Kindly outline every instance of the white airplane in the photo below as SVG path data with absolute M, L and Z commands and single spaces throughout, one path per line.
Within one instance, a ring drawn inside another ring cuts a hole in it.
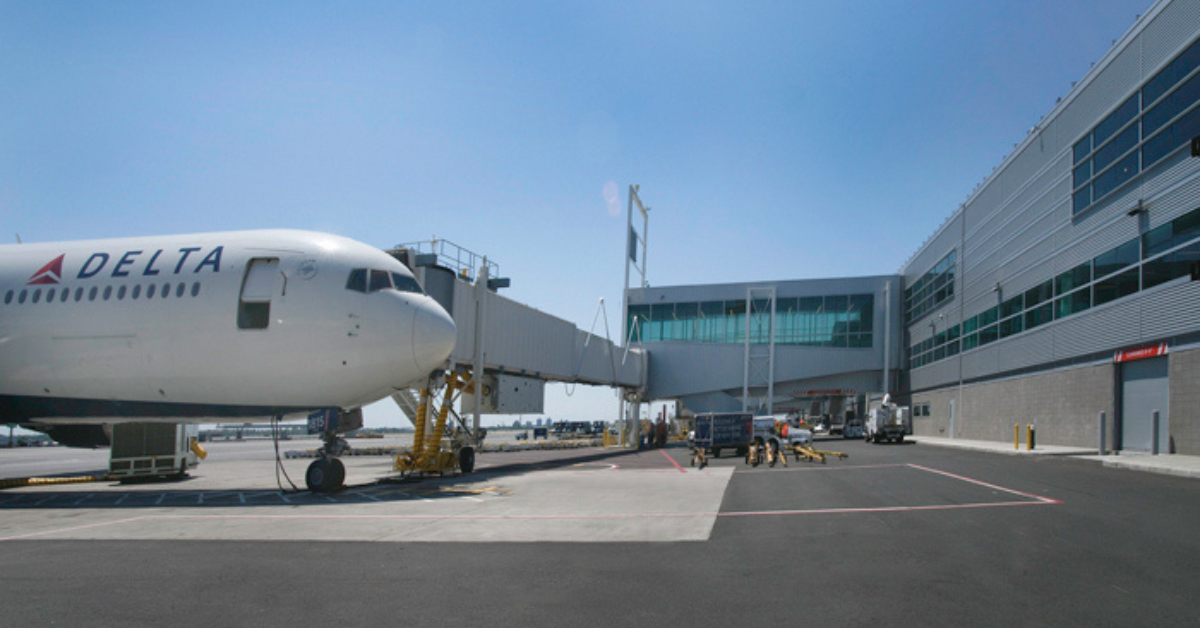
M 221 422 L 261 422 L 323 410 L 349 412 L 410 386 L 443 367 L 457 340 L 453 319 L 419 287 L 408 268 L 382 250 L 339 236 L 302 231 L 270 230 L 0 246 L 0 423 L 19 423 L 72 444 L 84 444 L 104 424 L 124 421 L 186 423 Z M 310 466 L 307 478 L 310 489 L 322 492 L 339 488 L 344 477 L 337 435 L 329 429 L 321 456 Z

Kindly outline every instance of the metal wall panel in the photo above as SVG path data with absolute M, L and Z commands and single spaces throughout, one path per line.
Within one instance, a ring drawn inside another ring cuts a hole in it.
M 1191 158 L 1187 149 L 1153 170 L 1154 177 L 1145 186 L 1145 198 L 1149 216 L 1149 228 L 1154 228 L 1194 209 L 1200 207 L 1200 159 Z
M 1134 218 L 1122 215 L 1109 219 L 1107 224 L 1099 226 L 1085 239 L 1081 239 L 1074 244 L 1063 249 L 1055 258 L 1059 271 L 1064 271 L 1110 250 L 1138 236 L 1138 221 Z
M 1107 304 L 1054 324 L 1056 357 L 1063 359 L 1108 350 L 1138 342 L 1140 335 L 1140 307 L 1136 298 Z
M 911 389 L 921 389 L 945 385 L 951 382 L 958 383 L 959 367 L 957 358 L 951 358 L 925 366 L 911 373 Z
M 972 379 L 994 374 L 998 372 L 998 351 L 994 343 L 987 346 L 962 354 L 964 379 Z
M 1061 126 L 1060 131 L 1068 134 L 1068 144 L 1074 144 L 1098 122 L 1121 104 L 1140 84 L 1141 77 L 1140 46 L 1136 39 L 1113 57 L 1111 50 L 1098 65 L 1099 71 L 1093 71 L 1084 79 L 1082 88 L 1077 88 L 1067 107 L 1055 118 L 1054 123 Z
M 495 363 L 503 355 L 503 366 L 514 371 L 549 372 L 557 374 L 572 374 L 576 368 L 570 359 L 575 345 L 576 326 L 563 320 L 527 307 L 494 293 L 487 293 L 489 297 L 486 314 L 489 322 L 489 332 L 485 338 L 489 363 Z M 570 347 L 572 351 L 563 351 Z
M 1200 2 L 1193 0 L 1178 0 L 1170 3 L 1160 4 L 1161 12 L 1152 18 L 1143 30 L 1140 43 L 1143 60 L 1144 76 L 1148 78 L 1185 48 L 1200 30 Z
M 1054 360 L 1054 343 L 1053 330 L 1045 327 L 1022 334 L 998 343 L 997 367 L 1001 372 L 1005 372 L 1028 367 Z
M 450 358 L 458 364 L 471 365 L 474 361 L 477 297 L 483 295 L 486 321 L 484 359 L 485 369 L 503 369 L 507 373 L 522 373 L 551 381 L 580 381 L 591 384 L 604 385 L 616 382 L 628 387 L 641 387 L 648 362 L 643 349 L 631 349 L 628 354 L 605 338 L 593 336 L 588 341 L 587 333 L 577 329 L 574 324 L 519 303 L 490 291 L 477 291 L 474 284 L 456 280 L 454 288 L 455 309 L 454 318 L 457 329 L 457 344 Z
M 644 344 L 652 357 L 653 365 L 648 382 L 648 398 L 661 399 L 702 394 L 714 391 L 741 389 L 744 381 L 744 345 L 667 342 Z M 868 350 L 786 346 L 777 345 L 775 357 L 775 382 L 784 382 L 836 376 L 848 373 L 867 371 L 882 371 L 882 360 L 875 352 Z M 892 369 L 901 367 L 893 362 Z
M 1200 282 L 1189 281 L 1186 277 L 1180 284 L 1173 283 L 1151 290 L 1138 299 L 1141 320 L 1140 341 L 1149 341 L 1195 331 L 1200 327 Z

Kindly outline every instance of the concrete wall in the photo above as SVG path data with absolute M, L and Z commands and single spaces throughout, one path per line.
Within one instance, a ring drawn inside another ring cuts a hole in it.
M 1096 447 L 1098 442 L 1098 412 L 1106 412 L 1111 424 L 1114 413 L 1114 365 L 1103 364 L 978 384 L 965 385 L 960 394 L 957 387 L 913 394 L 912 405 L 930 403 L 930 417 L 913 417 L 914 435 L 949 437 L 950 402 L 953 398 L 957 407 L 953 438 L 1008 442 L 1012 441 L 1014 423 L 1022 426 L 1022 444 L 1025 438 L 1023 426 L 1032 423 L 1037 431 L 1037 442 L 1041 444 L 1083 447 Z M 1200 386 L 1195 394 L 1200 395 Z
M 1170 403 L 1170 437 L 1175 446 L 1174 453 L 1190 455 L 1200 455 L 1200 380 L 1200 349 L 1175 351 L 1169 355 Z

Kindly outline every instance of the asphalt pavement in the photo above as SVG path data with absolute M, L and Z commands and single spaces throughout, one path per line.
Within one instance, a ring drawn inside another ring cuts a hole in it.
M 234 625 L 293 626 L 323 623 L 572 626 L 736 625 L 741 622 L 845 626 L 1195 626 L 1194 584 L 1200 574 L 1200 543 L 1193 531 L 1200 516 L 1200 484 L 1191 479 L 1107 468 L 1093 461 L 1061 456 L 1006 456 L 920 444 L 878 445 L 832 439 L 817 446 L 850 454 L 847 459 L 752 468 L 739 458 L 723 457 L 702 472 L 690 466 L 685 447 L 639 452 L 596 450 L 481 455 L 481 482 L 496 488 L 496 495 L 453 493 L 447 499 L 282 504 L 255 508 L 228 504 L 163 507 L 135 501 L 95 508 L 56 497 L 41 506 L 4 504 L 18 495 L 48 500 L 53 490 L 33 487 L 0 493 L 0 527 L 33 535 L 0 543 L 0 625 L 26 626 Z M 213 495 L 238 488 L 206 486 L 213 478 L 195 478 L 186 488 L 101 486 L 53 489 L 71 495 L 155 492 L 171 497 Z M 337 527 L 362 530 L 367 505 L 391 514 L 394 534 L 368 540 L 335 540 Z M 487 538 L 488 526 L 501 530 L 528 528 L 554 540 Z M 247 540 L 230 540 L 217 532 L 241 528 L 256 531 Z M 424 486 L 471 486 L 464 478 L 441 478 Z M 88 537 L 83 527 L 101 522 L 109 538 Z M 262 473 L 239 488 L 257 492 L 268 476 Z M 354 488 L 367 496 L 390 489 L 363 483 Z M 470 517 L 477 535 L 462 535 L 460 524 Z M 420 541 L 404 540 L 405 528 L 421 529 Z M 218 530 L 201 540 L 193 536 L 205 526 Z M 309 525 L 324 538 L 301 538 Z M 424 540 L 441 528 L 446 542 Z M 712 522 L 701 535 L 695 531 L 699 519 Z M 80 531 L 46 535 L 69 524 Z M 220 511 L 224 520 L 195 519 Z M 419 525 L 403 516 L 428 515 Z M 312 520 L 282 520 L 295 512 Z

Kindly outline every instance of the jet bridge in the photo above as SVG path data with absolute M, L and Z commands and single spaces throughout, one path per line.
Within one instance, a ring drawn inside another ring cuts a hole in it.
M 480 414 L 529 414 L 542 412 L 544 382 L 574 383 L 621 388 L 627 398 L 638 398 L 645 389 L 649 353 L 643 350 L 622 348 L 606 338 L 603 328 L 596 333 L 498 294 L 498 289 L 508 286 L 508 279 L 499 277 L 497 264 L 443 239 L 401 245 L 388 252 L 412 269 L 420 285 L 452 315 L 457 328 L 457 343 L 450 359 L 453 367 L 484 374 L 473 378 L 463 394 L 462 409 L 474 416 L 472 431 L 478 433 Z M 419 402 L 411 390 L 392 396 L 415 424 Z

